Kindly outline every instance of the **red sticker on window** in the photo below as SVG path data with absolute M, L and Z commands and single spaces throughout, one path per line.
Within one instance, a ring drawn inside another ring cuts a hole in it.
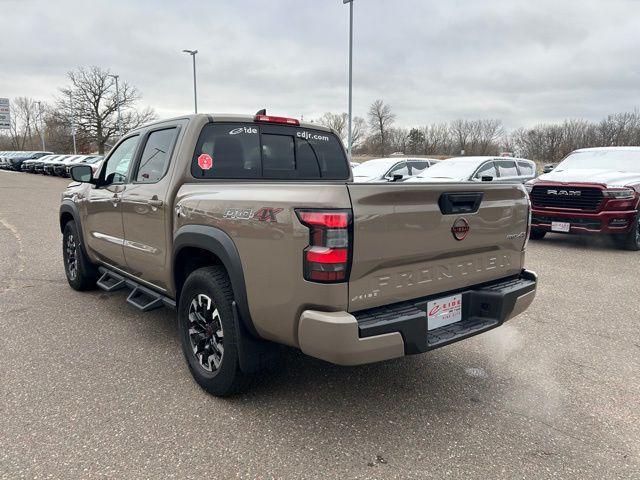
M 208 170 L 212 168 L 212 165 L 213 161 L 211 156 L 207 154 L 201 154 L 197 159 L 199 167 L 204 170 Z

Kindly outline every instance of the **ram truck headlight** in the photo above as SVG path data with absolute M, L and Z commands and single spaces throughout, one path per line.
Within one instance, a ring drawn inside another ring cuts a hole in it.
M 603 191 L 604 197 L 616 199 L 633 199 L 635 196 L 635 190 L 628 188 L 610 188 Z

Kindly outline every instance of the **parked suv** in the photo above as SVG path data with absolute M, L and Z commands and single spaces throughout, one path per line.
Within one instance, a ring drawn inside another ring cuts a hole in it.
M 504 183 L 523 183 L 534 178 L 536 174 L 536 167 L 534 162 L 526 159 L 505 157 L 474 156 L 472 157 L 456 157 L 445 160 L 430 168 L 409 179 L 408 182 L 450 182 L 473 181 L 490 181 Z
M 413 176 L 418 174 L 438 162 L 438 160 L 425 158 L 403 158 L 394 157 L 386 158 L 372 159 L 353 167 L 353 175 L 354 181 L 359 183 L 366 182 L 393 181 L 403 181 Z
M 610 234 L 616 239 L 621 247 L 631 250 L 640 250 L 640 228 L 638 218 L 638 207 L 640 195 L 640 147 L 605 147 L 575 150 L 551 171 L 527 183 L 526 187 L 530 194 L 532 205 L 532 220 L 531 239 L 542 239 L 547 232 L 582 234 Z
M 89 164 L 71 167 L 72 182 L 64 193 L 60 210 L 64 265 L 68 283 L 78 291 L 97 286 L 107 291 L 129 288 L 128 303 L 144 311 L 164 306 L 176 308 L 183 351 L 195 380 L 214 395 L 227 395 L 242 389 L 251 375 L 275 363 L 279 343 L 299 348 L 306 354 L 341 365 L 364 364 L 432 350 L 491 329 L 526 310 L 536 292 L 536 275 L 523 268 L 529 215 L 528 197 L 522 185 L 458 184 L 354 183 L 343 145 L 333 131 L 317 125 L 260 113 L 254 116 L 222 115 L 192 115 L 155 123 L 129 132 L 114 146 L 95 178 Z

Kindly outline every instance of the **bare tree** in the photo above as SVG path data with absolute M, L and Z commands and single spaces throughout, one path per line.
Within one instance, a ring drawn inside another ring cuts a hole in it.
M 458 119 L 451 122 L 450 127 L 452 136 L 455 140 L 457 149 L 459 154 L 466 153 L 468 146 L 469 141 L 473 134 L 473 130 L 474 126 L 469 120 L 462 119 Z
M 426 155 L 456 153 L 452 152 L 451 131 L 448 124 L 444 123 L 438 123 L 423 127 L 424 139 L 424 148 L 423 153 Z
M 36 126 L 38 111 L 37 104 L 34 99 L 26 97 L 19 97 L 12 99 L 11 105 L 12 117 L 9 132 L 10 142 L 13 149 L 20 150 L 24 150 L 28 148 L 34 148 L 34 141 L 33 134 L 37 126 Z
M 481 119 L 476 122 L 477 144 L 477 149 L 474 153 L 481 155 L 497 154 L 498 147 L 498 143 L 504 134 L 504 130 L 501 119 Z
M 71 84 L 60 89 L 61 95 L 57 102 L 57 112 L 70 123 L 74 122 L 78 129 L 86 139 L 95 144 L 99 153 L 104 153 L 106 144 L 118 133 L 117 116 L 118 107 L 120 108 L 122 128 L 125 131 L 135 128 L 155 118 L 155 114 L 152 109 L 137 110 L 136 105 L 141 96 L 135 87 L 126 82 L 122 81 L 119 86 L 119 97 L 116 96 L 113 80 L 109 75 L 109 71 L 96 66 L 81 67 L 67 74 Z
M 352 145 L 354 149 L 359 148 L 365 139 L 367 131 L 367 125 L 365 119 L 361 117 L 354 117 L 352 124 Z
M 388 140 L 388 144 L 392 153 L 406 153 L 408 149 L 409 137 L 409 130 L 405 128 L 389 128 L 387 134 Z
M 395 116 L 392 112 L 390 105 L 384 103 L 381 99 L 377 99 L 369 108 L 368 117 L 369 126 L 373 134 L 377 139 L 379 143 L 379 154 L 384 156 L 388 141 L 388 132 L 395 120 Z

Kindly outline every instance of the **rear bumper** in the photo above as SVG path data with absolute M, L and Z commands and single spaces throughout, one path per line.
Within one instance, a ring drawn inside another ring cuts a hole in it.
M 612 234 L 628 232 L 638 211 L 634 210 L 625 210 L 621 211 L 609 210 L 590 214 L 586 213 L 564 212 L 558 212 L 546 210 L 540 210 L 532 209 L 532 228 L 547 231 L 551 231 L 551 222 L 567 222 L 571 224 L 570 233 Z
M 426 352 L 475 335 L 496 327 L 526 310 L 536 295 L 537 275 L 531 271 L 523 270 L 520 276 L 499 280 L 461 291 L 445 292 L 434 297 L 426 297 L 353 313 L 343 312 L 325 312 L 309 310 L 303 312 L 300 319 L 298 334 L 299 346 L 304 353 L 339 365 L 355 365 L 376 362 L 406 355 Z M 448 296 L 456 293 L 462 293 L 462 321 L 429 331 L 427 327 L 426 305 L 433 298 Z

